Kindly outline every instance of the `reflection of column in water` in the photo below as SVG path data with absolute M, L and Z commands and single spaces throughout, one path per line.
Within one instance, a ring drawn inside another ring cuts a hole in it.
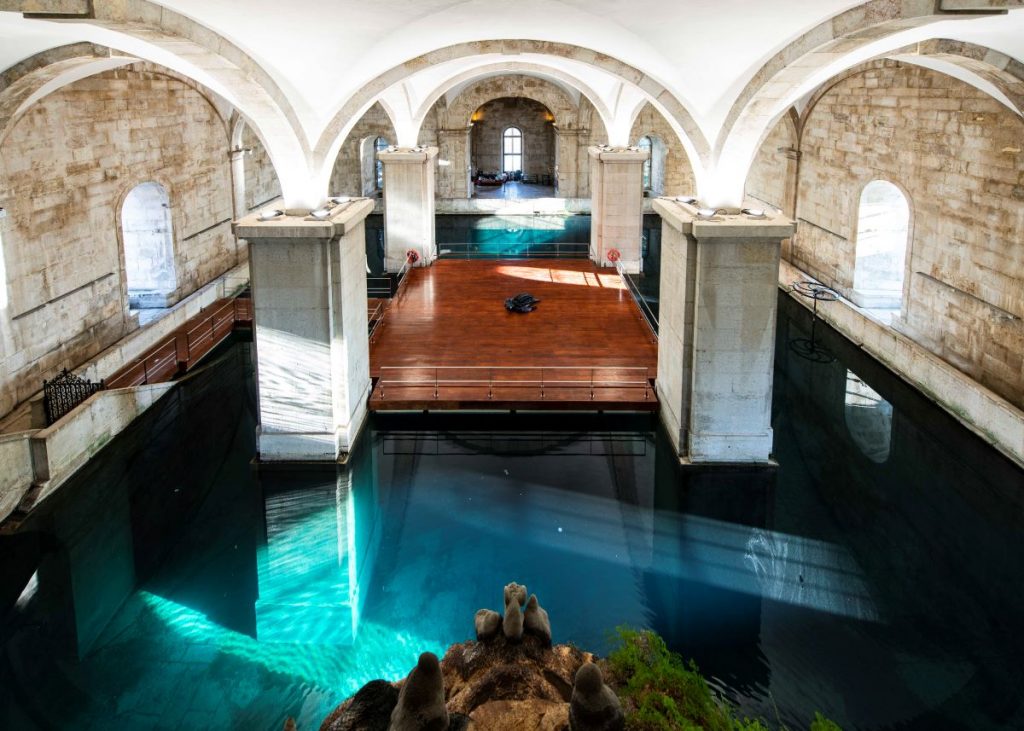
M 356 486 L 354 466 L 296 473 L 266 472 L 260 476 L 264 487 L 266 538 L 258 553 L 259 597 L 256 603 L 257 637 L 260 641 L 320 644 L 350 644 L 355 641 L 365 595 L 359 587 L 370 582 L 380 534 L 378 509 L 372 481 Z

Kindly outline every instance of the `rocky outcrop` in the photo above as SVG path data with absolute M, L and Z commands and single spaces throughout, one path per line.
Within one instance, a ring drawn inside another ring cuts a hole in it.
M 504 614 L 483 608 L 473 617 L 477 640 L 452 645 L 441 660 L 426 652 L 406 679 L 393 684 L 382 680 L 372 681 L 334 711 L 321 727 L 322 731 L 569 731 L 571 714 L 576 713 L 578 731 L 607 731 L 621 726 L 579 725 L 593 722 L 603 724 L 614 717 L 600 671 L 594 684 L 592 672 L 594 656 L 570 645 L 552 645 L 550 620 L 534 594 L 528 600 L 527 587 L 511 582 L 503 591 Z M 574 689 L 582 677 L 583 687 Z
M 449 723 L 449 715 L 445 703 L 445 692 L 440 665 L 437 657 L 432 653 L 422 653 L 419 658 L 417 665 L 406 678 L 391 716 L 389 731 L 448 731 Z
M 550 622 L 548 614 L 540 605 L 535 594 L 531 594 L 524 613 L 524 628 L 525 632 L 532 634 L 542 640 L 545 644 L 550 646 L 552 642 L 552 638 Z
M 624 731 L 624 714 L 618 697 L 605 683 L 600 669 L 596 664 L 588 662 L 580 667 L 576 674 L 569 712 L 569 727 L 571 731 Z

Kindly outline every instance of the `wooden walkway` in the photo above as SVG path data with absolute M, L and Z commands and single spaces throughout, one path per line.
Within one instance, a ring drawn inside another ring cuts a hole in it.
M 657 367 L 657 341 L 615 270 L 597 268 L 587 260 L 522 260 L 486 261 L 440 260 L 430 267 L 413 269 L 402 293 L 389 307 L 371 345 L 371 373 L 376 383 L 369 402 L 372 410 L 471 410 L 475 409 L 656 410 L 657 404 L 652 385 Z M 526 314 L 508 313 L 503 306 L 505 298 L 526 291 L 542 301 L 534 312 Z
M 194 367 L 200 359 L 221 342 L 237 327 L 252 327 L 252 303 L 248 295 L 217 300 L 130 363 L 103 381 L 106 389 L 122 388 L 170 381 Z

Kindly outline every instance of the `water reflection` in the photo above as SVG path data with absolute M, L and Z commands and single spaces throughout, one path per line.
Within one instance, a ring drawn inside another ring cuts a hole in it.
M 1022 570 L 1024 495 L 1021 472 L 828 330 L 821 333 L 837 362 L 815 364 L 779 347 L 773 415 L 779 470 L 683 470 L 654 420 L 621 416 L 377 417 L 347 466 L 312 470 L 253 469 L 254 402 L 246 348 L 175 391 L 17 534 L 0 537 L 3 664 L 0 668 L 0 728 L 158 727 L 279 728 L 287 714 L 314 729 L 334 705 L 371 678 L 404 676 L 422 650 L 436 652 L 472 636 L 475 609 L 500 607 L 500 586 L 512 579 L 528 584 L 549 610 L 557 640 L 605 652 L 610 628 L 622 623 L 653 628 L 702 667 L 743 712 L 803 727 L 817 709 L 851 729 L 1021 728 Z M 781 300 L 779 343 L 807 334 L 806 312 Z

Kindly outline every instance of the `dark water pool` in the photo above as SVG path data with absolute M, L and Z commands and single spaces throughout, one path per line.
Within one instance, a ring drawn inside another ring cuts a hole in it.
M 254 413 L 249 344 L 232 344 L 107 449 L 17 534 L 0 536 L 0 729 L 279 729 L 287 714 L 312 730 L 334 705 L 370 678 L 404 676 L 418 653 L 471 637 L 474 610 L 498 606 L 501 586 L 513 578 L 529 585 L 550 612 L 556 639 L 607 651 L 609 630 L 622 623 L 655 628 L 676 650 L 693 657 L 742 711 L 803 729 L 818 709 L 850 729 L 1012 729 L 1024 727 L 1022 655 L 1024 615 L 1024 474 L 827 329 L 821 337 L 838 359 L 814 364 L 794 355 L 786 343 L 806 334 L 805 313 L 782 299 L 774 413 L 778 470 L 682 471 L 654 421 L 627 417 L 392 418 L 373 421 L 348 469 L 253 470 Z

